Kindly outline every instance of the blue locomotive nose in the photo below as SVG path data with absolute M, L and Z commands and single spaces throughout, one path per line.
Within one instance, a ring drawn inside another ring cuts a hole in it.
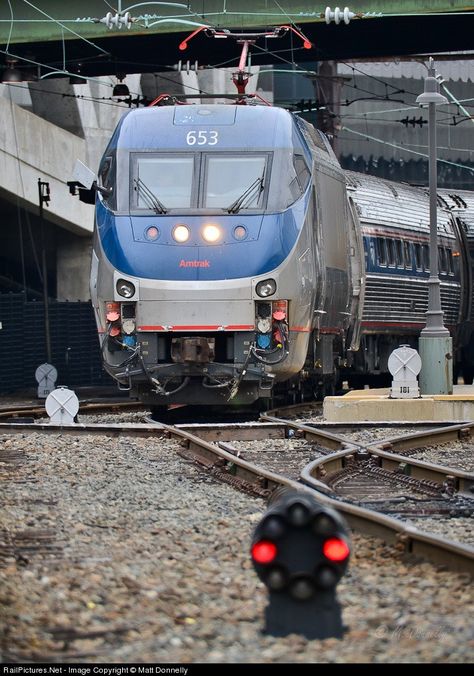
M 196 281 L 234 279 L 265 274 L 280 265 L 288 255 L 294 245 L 304 221 L 304 205 L 295 205 L 284 213 L 268 214 L 244 214 L 180 215 L 112 216 L 110 212 L 101 203 L 97 207 L 97 225 L 102 238 L 104 253 L 115 268 L 125 274 L 145 279 Z M 217 235 L 215 243 L 206 241 L 208 235 Z

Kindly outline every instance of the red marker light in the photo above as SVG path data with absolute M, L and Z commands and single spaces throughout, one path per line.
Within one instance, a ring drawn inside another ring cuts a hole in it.
M 330 538 L 324 542 L 323 547 L 323 553 L 328 560 L 335 562 L 341 562 L 345 560 L 349 555 L 350 551 L 349 547 L 345 541 L 338 538 Z
M 262 540 L 257 542 L 252 546 L 251 553 L 253 559 L 256 563 L 263 564 L 267 564 L 272 562 L 275 558 L 277 554 L 277 548 L 274 543 L 269 541 Z
M 312 47 L 312 43 L 308 41 L 304 41 L 303 46 L 306 49 L 311 49 Z

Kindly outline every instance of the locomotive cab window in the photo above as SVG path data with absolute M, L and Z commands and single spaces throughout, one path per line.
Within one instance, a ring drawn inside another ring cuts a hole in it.
M 115 208 L 115 190 L 116 174 L 115 157 L 112 155 L 106 155 L 103 159 L 99 168 L 98 177 L 100 186 L 111 192 L 108 196 L 102 194 L 103 201 L 111 208 Z
M 240 155 L 220 154 L 205 155 L 205 178 L 202 199 L 202 208 L 215 208 L 229 210 L 236 212 L 242 209 L 262 209 L 267 179 L 267 165 L 268 159 L 267 155 Z
M 132 183 L 133 191 L 132 204 L 139 209 L 151 209 L 159 213 L 166 213 L 167 209 L 184 208 L 190 208 L 192 204 L 192 197 L 194 166 L 194 156 L 167 155 L 157 155 L 139 156 L 135 158 L 134 177 Z
M 293 157 L 293 164 L 295 171 L 296 176 L 294 180 L 296 180 L 299 187 L 300 195 L 304 192 L 308 184 L 310 177 L 310 172 L 303 156 L 296 154 Z

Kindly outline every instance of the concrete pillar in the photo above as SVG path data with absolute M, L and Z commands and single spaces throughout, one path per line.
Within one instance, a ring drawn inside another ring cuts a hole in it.
M 69 233 L 59 239 L 57 247 L 57 299 L 60 301 L 85 301 L 90 299 L 89 283 L 90 263 L 91 259 L 92 241 L 90 237 L 76 237 Z

